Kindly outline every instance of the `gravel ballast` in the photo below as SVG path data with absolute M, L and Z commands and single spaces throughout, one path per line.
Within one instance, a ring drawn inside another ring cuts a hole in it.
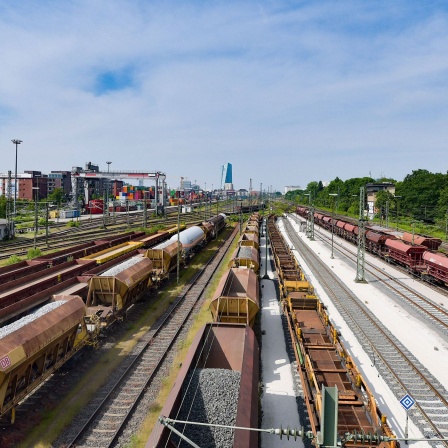
M 0 339 L 1 339 L 25 326 L 40 317 L 46 314 L 67 302 L 65 301 L 56 301 L 50 303 L 43 306 L 33 313 L 26 316 L 10 324 L 0 328 Z
M 131 258 L 123 262 L 118 265 L 113 267 L 106 271 L 99 275 L 102 276 L 114 276 L 131 267 L 143 260 L 143 258 L 140 254 L 136 256 Z
M 198 369 L 186 378 L 185 385 L 189 385 L 184 397 L 184 402 L 177 419 L 205 423 L 235 426 L 241 375 L 240 372 L 226 369 Z M 234 429 L 177 424 L 176 428 L 194 442 L 201 446 L 225 448 L 233 447 Z M 175 436 L 180 448 L 189 446 L 186 442 L 182 442 Z

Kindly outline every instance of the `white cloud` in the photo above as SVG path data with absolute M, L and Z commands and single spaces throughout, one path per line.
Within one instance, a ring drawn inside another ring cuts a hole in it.
M 0 75 L 0 143 L 6 155 L 0 163 L 0 172 L 12 168 L 14 153 L 10 138 L 22 138 L 18 169 L 67 169 L 90 160 L 105 168 L 105 160 L 112 160 L 114 169 L 158 169 L 166 171 L 173 186 L 181 176 L 216 185 L 220 180 L 220 167 L 225 161 L 233 162 L 235 184 L 248 187 L 249 179 L 282 188 L 284 184 L 306 185 L 308 181 L 382 174 L 400 179 L 414 169 L 445 170 L 440 164 L 446 144 L 448 19 L 445 11 L 427 9 L 423 14 L 418 3 L 301 2 L 300 6 L 265 2 L 130 2 L 118 1 L 28 2 L 0 7 L 0 49 L 5 63 Z M 93 91 L 98 74 L 108 71 L 119 71 L 131 66 L 134 86 L 99 96 Z

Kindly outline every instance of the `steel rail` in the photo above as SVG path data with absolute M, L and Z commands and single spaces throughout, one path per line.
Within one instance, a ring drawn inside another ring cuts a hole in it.
M 67 446 L 67 448 L 74 447 L 78 441 L 82 439 L 96 418 L 107 405 L 109 400 L 126 379 L 129 374 L 136 370 L 137 363 L 139 363 L 148 349 L 155 347 L 156 343 L 156 339 L 159 333 L 163 339 L 162 332 L 168 324 L 174 321 L 176 330 L 170 335 L 164 349 L 157 354 L 155 363 L 144 382 L 139 387 L 139 391 L 129 406 L 125 416 L 115 429 L 113 434 L 110 433 L 107 441 L 99 446 L 105 447 L 109 447 L 118 439 L 124 426 L 132 415 L 134 409 L 165 358 L 168 351 L 177 340 L 177 338 L 185 323 L 193 311 L 194 305 L 202 295 L 210 280 L 226 253 L 230 245 L 238 233 L 236 228 L 229 238 L 223 242 L 213 256 L 201 270 L 195 276 L 189 283 L 185 289 L 176 299 L 161 320 L 156 323 L 156 327 L 149 332 L 149 338 L 143 342 L 137 353 L 131 354 L 134 358 L 107 394 L 76 435 Z M 175 321 L 175 313 L 179 310 L 182 305 L 185 305 L 186 313 Z M 186 304 L 186 297 L 190 292 L 195 296 Z M 202 279 L 204 280 L 197 291 L 198 287 L 198 282 Z M 209 272 L 205 271 L 209 268 Z
M 416 400 L 416 409 L 409 412 L 414 416 L 416 425 L 426 434 L 434 432 L 440 436 L 448 436 L 448 430 L 441 427 L 444 423 L 439 423 L 439 427 L 428 414 L 434 414 L 434 408 L 437 407 L 436 417 L 448 419 L 448 393 L 444 388 L 434 377 L 430 379 L 430 373 L 425 374 L 423 366 L 372 314 L 365 306 L 314 253 L 311 249 L 301 242 L 290 223 L 286 221 L 285 229 L 296 250 L 300 246 L 299 252 L 331 298 L 334 304 L 367 353 L 371 350 L 384 365 L 377 365 L 377 370 L 382 373 L 385 379 L 398 399 L 405 393 L 410 393 Z M 418 416 L 418 412 L 423 417 L 427 425 L 423 427 Z M 425 405 L 423 401 L 430 401 L 430 406 Z M 444 406 L 436 406 L 437 402 Z M 399 373 L 400 368 L 405 370 Z
M 369 268 L 365 270 L 373 277 L 380 281 L 386 287 L 394 292 L 404 303 L 413 307 L 427 320 L 432 324 L 435 322 L 446 335 L 448 332 L 448 311 L 436 303 L 405 284 L 392 275 L 384 271 L 370 262 L 366 260 L 365 265 Z M 335 245 L 336 250 L 346 257 L 350 261 L 356 263 L 356 254 L 349 249 L 340 245 Z M 431 284 L 425 284 L 425 286 L 447 296 L 448 292 L 444 289 Z M 329 237 L 320 233 L 319 238 L 324 242 L 329 241 Z M 398 287 L 412 295 L 406 295 L 406 294 L 398 289 Z M 399 286 L 395 288 L 391 282 L 395 283 Z M 398 266 L 394 265 L 394 267 L 403 272 Z M 406 270 L 405 273 L 410 274 Z
M 70 247 L 70 244 L 66 246 L 61 244 L 53 245 L 59 240 L 66 241 L 69 235 L 85 231 L 112 235 L 118 234 L 128 229 L 130 225 L 140 224 L 142 220 L 142 216 L 138 213 L 133 213 L 130 217 L 128 226 L 128 220 L 127 216 L 121 216 L 116 218 L 119 224 L 112 223 L 108 223 L 106 228 L 99 229 L 98 227 L 103 225 L 101 218 L 96 218 L 91 221 L 84 220 L 80 220 L 80 226 L 62 230 L 55 233 L 49 233 L 48 238 L 49 243 L 52 249 L 57 248 Z M 23 256 L 27 253 L 27 249 L 34 247 L 34 241 L 29 240 L 17 242 L 6 242 L 0 246 L 0 259 L 6 259 L 13 255 Z M 169 215 L 166 219 L 162 218 L 148 218 L 147 222 L 148 228 L 152 225 L 165 224 L 177 224 L 177 218 Z M 182 214 L 187 224 L 202 222 L 202 211 L 195 211 Z M 36 239 L 37 247 L 43 249 L 47 248 L 45 235 L 39 235 Z M 222 212 L 229 214 L 230 207 L 228 205 Z M 83 241 L 89 242 L 97 238 L 92 238 Z M 73 239 L 81 239 L 81 237 L 73 236 Z

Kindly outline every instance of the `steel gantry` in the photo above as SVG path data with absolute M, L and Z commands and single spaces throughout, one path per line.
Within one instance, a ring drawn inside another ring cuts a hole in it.
M 364 187 L 360 187 L 359 208 L 359 213 L 358 236 L 357 264 L 357 272 L 355 282 L 360 283 L 368 283 L 365 279 L 365 220 L 364 216 L 365 204 L 365 192 Z
M 73 167 L 71 176 L 72 190 L 71 194 L 74 207 L 78 208 L 78 197 L 77 193 L 78 189 L 78 179 L 84 179 L 84 196 L 85 204 L 89 204 L 89 181 L 92 180 L 109 179 L 132 180 L 149 179 L 155 181 L 155 203 L 158 211 L 159 201 L 163 211 L 165 207 L 166 174 L 160 171 L 109 171 L 105 172 L 93 170 L 85 170 L 78 167 Z M 159 199 L 159 185 L 160 181 L 162 186 L 162 196 L 161 201 Z

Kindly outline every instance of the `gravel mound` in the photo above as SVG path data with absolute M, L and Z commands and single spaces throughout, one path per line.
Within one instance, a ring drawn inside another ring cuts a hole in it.
M 186 378 L 185 385 L 191 382 L 184 396 L 184 402 L 177 419 L 205 423 L 228 425 L 235 425 L 241 376 L 240 372 L 226 369 L 198 369 Z M 234 429 L 178 424 L 175 427 L 191 440 L 201 446 L 225 448 L 233 447 Z M 189 446 L 186 442 L 182 442 L 178 437 L 173 435 L 172 437 L 180 446 L 185 448 Z
M 237 254 L 237 258 L 244 258 L 251 259 L 252 257 L 252 248 L 247 246 L 240 246 L 240 247 Z
M 102 276 L 114 276 L 127 269 L 133 266 L 139 262 L 143 260 L 143 258 L 141 255 L 137 255 L 123 262 L 118 265 L 113 267 L 99 275 Z
M 1 339 L 25 326 L 31 322 L 57 308 L 67 302 L 62 300 L 60 301 L 55 301 L 43 306 L 36 311 L 10 324 L 0 328 L 0 339 Z

